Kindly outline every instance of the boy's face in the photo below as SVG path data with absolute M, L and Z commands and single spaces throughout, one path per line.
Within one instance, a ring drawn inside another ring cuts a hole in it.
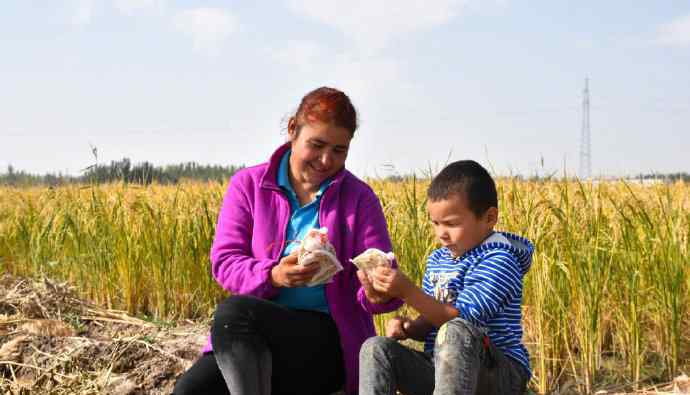
M 442 244 L 450 250 L 454 256 L 460 256 L 470 249 L 478 245 L 486 239 L 492 231 L 497 221 L 497 207 L 492 207 L 479 217 L 470 210 L 465 195 L 455 193 L 448 196 L 448 198 L 437 201 L 428 201 L 427 207 L 436 236 Z

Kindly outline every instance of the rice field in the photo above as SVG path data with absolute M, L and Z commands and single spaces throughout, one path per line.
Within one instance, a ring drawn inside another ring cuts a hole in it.
M 536 246 L 533 266 L 525 280 L 524 315 L 525 340 L 531 353 L 533 371 L 532 390 L 542 393 L 573 388 L 582 393 L 602 389 L 632 389 L 670 380 L 682 372 L 690 373 L 690 187 L 685 183 L 642 185 L 619 182 L 583 183 L 572 181 L 527 181 L 503 179 L 498 181 L 500 218 L 498 228 L 528 236 Z M 218 183 L 186 183 L 175 186 L 138 186 L 122 184 L 19 189 L 0 186 L 0 271 L 21 275 L 69 280 L 88 298 L 106 308 L 121 309 L 146 318 L 164 320 L 209 318 L 223 293 L 210 276 L 208 257 L 218 211 L 226 186 Z M 426 256 L 436 245 L 425 208 L 426 180 L 409 179 L 403 182 L 369 181 L 383 203 L 396 254 L 404 271 L 420 283 Z M 386 317 L 376 317 L 379 328 Z

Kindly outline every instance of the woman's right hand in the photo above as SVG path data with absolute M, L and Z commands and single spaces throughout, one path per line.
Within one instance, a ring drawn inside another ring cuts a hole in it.
M 307 266 L 298 264 L 298 255 L 295 253 L 282 257 L 278 265 L 274 266 L 271 271 L 271 282 L 274 287 L 284 287 L 288 288 L 305 286 L 309 282 L 319 269 L 319 264 L 311 264 Z

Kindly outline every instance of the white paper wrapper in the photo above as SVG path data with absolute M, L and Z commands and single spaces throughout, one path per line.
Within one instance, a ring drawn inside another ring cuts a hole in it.
M 395 259 L 393 252 L 386 253 L 376 248 L 369 248 L 359 255 L 350 261 L 367 275 L 368 278 L 371 279 L 371 274 L 375 268 L 381 266 L 388 267 L 392 267 L 392 260 Z
M 302 241 L 299 248 L 298 255 L 298 263 L 302 265 L 307 265 L 318 264 L 320 268 L 311 280 L 306 286 L 312 286 L 319 285 L 331 282 L 334 275 L 343 269 L 336 256 L 335 249 L 328 240 L 327 232 L 327 228 L 323 228 L 310 230 Z

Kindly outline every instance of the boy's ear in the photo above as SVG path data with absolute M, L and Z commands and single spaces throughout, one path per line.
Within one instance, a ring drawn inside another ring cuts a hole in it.
M 492 228 L 497 224 L 498 218 L 498 209 L 495 207 L 491 207 L 487 210 L 486 215 L 486 217 L 487 225 L 491 227 Z

